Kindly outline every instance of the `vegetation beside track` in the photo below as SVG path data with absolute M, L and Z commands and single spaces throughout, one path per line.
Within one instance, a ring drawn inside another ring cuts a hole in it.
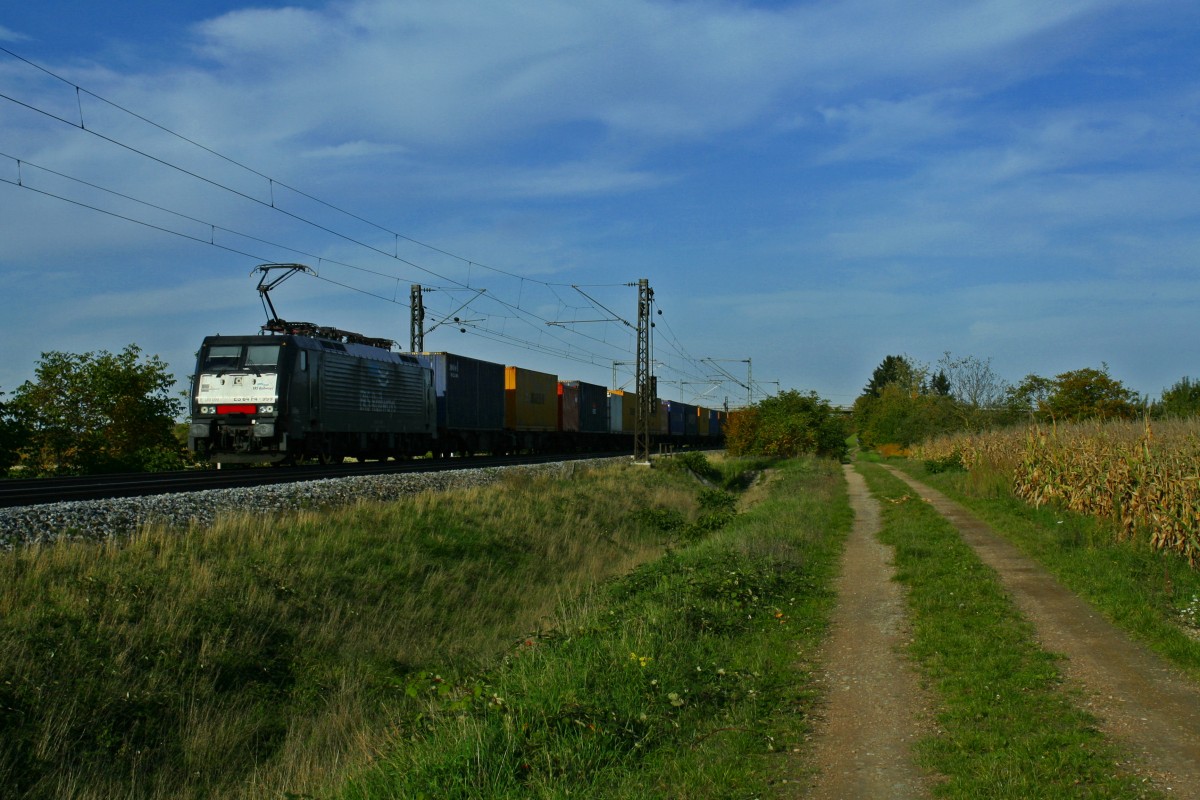
M 884 524 L 880 539 L 895 547 L 896 578 L 906 585 L 914 635 L 910 650 L 937 694 L 937 732 L 917 745 L 925 765 L 945 778 L 934 789 L 939 797 L 966 798 L 1154 797 L 1135 776 L 1125 773 L 1118 764 L 1119 754 L 1100 736 L 1091 717 L 1077 708 L 1061 685 L 1061 673 L 1054 657 L 1040 648 L 1033 639 L 1031 627 L 1020 615 L 999 584 L 994 572 L 983 564 L 948 521 L 912 494 L 908 486 L 873 463 L 858 465 L 874 494 L 882 501 Z
M 969 471 L 932 462 L 895 459 L 892 464 L 957 500 L 1054 575 L 1066 587 L 1077 593 L 1113 622 L 1191 676 L 1200 681 L 1200 571 L 1190 566 L 1183 554 L 1153 548 L 1145 537 L 1124 538 L 1116 521 L 1068 511 L 1053 504 L 1034 507 L 1011 494 L 1011 474 L 979 463 Z
M 755 797 L 767 792 L 783 756 L 801 743 L 813 697 L 802 663 L 823 633 L 834 597 L 829 586 L 850 516 L 837 464 L 806 459 L 785 464 L 769 497 L 694 544 L 676 550 L 563 608 L 548 633 L 521 641 L 498 667 L 479 676 L 452 679 L 424 673 L 408 684 L 408 692 L 420 701 L 410 719 L 399 722 L 392 749 L 347 789 L 345 798 L 593 797 L 600 798 Z
M 797 739 L 806 692 L 796 681 L 794 641 L 815 642 L 832 598 L 825 585 L 849 516 L 837 467 L 807 460 L 787 465 L 765 501 L 735 518 L 733 494 L 755 462 L 712 463 L 688 456 L 707 479 L 700 484 L 687 469 L 614 468 L 322 512 L 295 513 L 265 525 L 258 517 L 229 517 L 207 530 L 143 532 L 130 540 L 99 545 L 62 544 L 0 553 L 0 785 L 16 796 L 35 798 L 159 798 L 406 795 L 392 781 L 400 764 L 441 796 L 470 796 L 464 780 L 509 781 L 514 791 L 572 792 L 573 796 L 644 797 L 643 786 L 696 786 L 693 796 L 716 796 L 748 779 L 763 786 L 770 753 Z M 456 773 L 484 743 L 468 735 L 476 727 L 490 736 L 486 771 Z

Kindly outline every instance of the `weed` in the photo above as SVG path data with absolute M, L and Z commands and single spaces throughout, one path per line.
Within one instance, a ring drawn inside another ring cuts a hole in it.
M 944 456 L 926 459 L 924 465 L 927 472 L 934 474 L 945 472 L 961 472 L 966 470 L 961 451 L 954 451 Z

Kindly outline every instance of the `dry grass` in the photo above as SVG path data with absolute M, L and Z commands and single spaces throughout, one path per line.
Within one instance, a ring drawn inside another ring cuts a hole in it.
M 111 798 L 281 797 L 284 792 L 320 794 L 337 785 L 349 769 L 369 761 L 392 732 L 387 722 L 408 718 L 407 677 L 423 670 L 473 670 L 542 625 L 560 600 L 658 555 L 670 538 L 645 518 L 644 509 L 657 507 L 688 518 L 697 514 L 696 487 L 682 477 L 626 468 L 610 468 L 567 478 L 527 478 L 481 489 L 425 495 L 389 504 L 364 504 L 332 512 L 298 512 L 265 524 L 260 517 L 233 515 L 202 531 L 147 530 L 124 542 L 93 545 L 63 543 L 0 555 L 0 784 L 25 797 L 90 799 Z
M 1175 420 L 1155 422 L 1098 422 L 1013 429 L 969 436 L 943 437 L 922 446 L 915 455 L 933 461 L 956 457 L 968 471 L 1009 476 L 1013 493 L 1036 506 L 1053 503 L 1079 513 L 1116 520 L 1123 539 L 1143 537 L 1154 547 L 1183 555 L 1193 567 L 1200 563 L 1200 422 Z

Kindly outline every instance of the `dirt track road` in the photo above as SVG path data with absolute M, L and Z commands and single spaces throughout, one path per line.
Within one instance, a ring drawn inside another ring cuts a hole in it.
M 896 470 L 888 468 L 958 528 L 963 538 L 990 567 L 994 568 L 1019 609 L 1035 627 L 1043 648 L 1065 656 L 1064 668 L 1069 680 L 1083 691 L 1087 709 L 1101 720 L 1101 729 L 1136 758 L 1132 771 L 1151 779 L 1156 786 L 1173 797 L 1200 800 L 1200 688 L 1152 652 L 1132 640 L 1008 542 L 997 536 L 986 524 L 946 496 Z
M 842 570 L 837 585 L 838 599 L 829 639 L 823 651 L 823 675 L 828 699 L 815 732 L 816 750 L 812 766 L 818 771 L 802 796 L 819 800 L 845 800 L 849 798 L 919 798 L 927 795 L 924 778 L 913 762 L 909 746 L 925 733 L 927 714 L 915 671 L 900 652 L 906 641 L 906 610 L 902 588 L 892 580 L 891 549 L 877 540 L 880 523 L 879 502 L 870 496 L 863 478 L 848 465 L 845 469 L 855 520 L 842 557 Z

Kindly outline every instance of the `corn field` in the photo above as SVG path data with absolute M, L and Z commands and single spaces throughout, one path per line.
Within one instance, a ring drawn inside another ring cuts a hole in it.
M 1186 421 L 1081 423 L 1066 425 L 1052 425 L 937 438 L 916 449 L 915 457 L 930 460 L 956 459 L 968 470 L 988 469 L 1011 477 L 1013 494 L 1034 505 L 1055 504 L 1076 512 L 1116 520 L 1122 538 L 1146 537 L 1152 546 L 1184 555 L 1193 567 L 1200 565 L 1200 421 Z

